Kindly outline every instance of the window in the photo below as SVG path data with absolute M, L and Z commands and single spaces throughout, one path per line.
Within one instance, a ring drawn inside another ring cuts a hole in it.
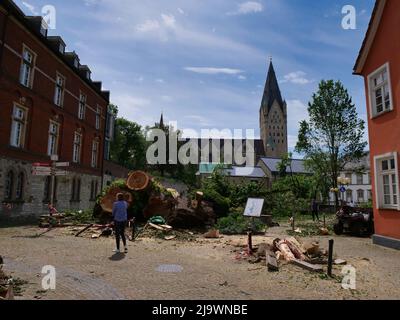
M 359 185 L 363 185 L 363 174 L 357 174 L 357 184 Z
M 63 105 L 64 96 L 65 78 L 58 74 L 57 73 L 56 80 L 56 84 L 55 91 L 54 102 L 57 106 L 62 107 Z
M 97 168 L 98 162 L 99 146 L 99 142 L 97 141 L 93 141 L 92 146 L 92 159 L 91 164 L 93 168 Z
M 17 177 L 16 192 L 16 196 L 15 196 L 17 200 L 21 200 L 23 199 L 24 183 L 25 179 L 24 177 L 24 173 L 20 172 Z
M 14 106 L 12 124 L 10 140 L 10 145 L 17 148 L 22 148 L 24 145 L 26 127 L 27 113 L 26 109 L 23 108 L 18 106 Z
M 48 150 L 47 152 L 48 156 L 57 155 L 58 149 L 58 144 L 59 128 L 59 124 L 55 123 L 57 122 L 50 121 L 49 129 L 48 142 Z
M 109 138 L 106 138 L 105 142 L 104 159 L 106 160 L 110 160 L 110 156 L 111 144 L 111 140 L 110 142 Z
M 350 173 L 346 173 L 345 176 L 346 179 L 349 179 L 351 185 L 352 183 L 353 185 L 352 178 L 352 174 Z
M 368 179 L 368 185 L 371 185 L 372 183 L 371 175 L 369 172 L 367 177 Z
M 378 208 L 397 209 L 399 204 L 398 199 L 399 195 L 398 184 L 397 154 L 389 154 L 385 156 L 379 157 L 375 157 L 375 159 L 377 186 L 376 190 L 377 192 L 377 198 Z
M 101 107 L 97 106 L 96 115 L 96 129 L 99 130 L 100 130 L 101 126 L 101 115 L 102 111 Z
M 20 73 L 20 83 L 26 87 L 30 88 L 32 87 L 33 77 L 34 64 L 35 56 L 33 52 L 26 48 L 23 49 L 22 59 L 22 63 Z
M 48 175 L 45 179 L 44 192 L 44 197 L 43 201 L 45 202 L 49 202 L 51 201 L 50 197 L 51 193 L 51 184 L 52 178 L 49 176 Z M 53 202 L 55 202 L 57 198 L 57 186 L 58 184 L 57 177 L 55 177 L 54 180 L 53 200 Z
M 372 108 L 371 112 L 372 118 L 393 109 L 391 94 L 391 89 L 389 68 L 389 64 L 385 64 L 385 65 L 372 74 L 368 77 L 369 81 L 369 85 L 371 108 Z
M 353 201 L 353 191 L 351 190 L 347 190 L 346 193 L 346 202 L 348 203 L 352 203 Z
M 91 183 L 91 188 L 90 199 L 91 201 L 95 201 L 98 194 L 98 181 L 93 180 Z
M 80 201 L 80 197 L 81 181 L 79 178 L 74 178 L 72 181 L 71 199 L 71 201 Z
M 365 190 L 358 190 L 357 193 L 357 198 L 359 203 L 363 203 L 365 202 L 364 191 Z
M 42 19 L 40 28 L 40 32 L 42 35 L 42 36 L 46 37 L 48 32 L 48 26 L 45 20 L 43 19 Z
M 73 153 L 73 162 L 76 163 L 80 163 L 81 157 L 82 136 L 80 133 L 76 132 L 75 132 L 74 136 Z
M 66 53 L 65 52 L 65 45 L 62 43 L 60 43 L 59 46 L 59 52 L 62 54 Z
M 367 193 L 367 199 L 368 201 L 372 200 L 372 190 L 368 190 Z
M 79 68 L 79 60 L 78 59 L 74 59 L 74 63 L 73 63 L 75 68 Z
M 7 200 L 11 200 L 13 195 L 12 190 L 13 192 L 14 180 L 14 173 L 11 171 L 9 171 L 6 176 L 5 185 L 5 199 Z
M 78 114 L 78 118 L 82 120 L 85 118 L 86 100 L 86 96 L 84 94 L 80 94 L 79 107 Z

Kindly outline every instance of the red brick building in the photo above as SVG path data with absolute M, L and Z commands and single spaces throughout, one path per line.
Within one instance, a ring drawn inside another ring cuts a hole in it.
M 374 243 L 394 248 L 400 249 L 400 224 L 399 163 L 400 141 L 400 40 L 399 34 L 400 30 L 400 0 L 377 0 L 375 6 L 367 33 L 353 72 L 364 77 L 367 102 L 372 175 L 375 227 Z
M 74 52 L 65 52 L 66 45 L 61 37 L 48 37 L 46 25 L 42 17 L 26 17 L 21 10 L 10 0 L 0 1 L 0 200 L 4 202 L 0 211 L 0 215 L 39 214 L 46 210 L 51 188 L 51 179 L 47 177 L 32 176 L 32 163 L 41 162 L 49 163 L 52 155 L 58 155 L 60 161 L 71 163 L 67 176 L 57 177 L 55 184 L 55 193 L 56 205 L 60 210 L 73 209 L 88 209 L 93 203 L 102 183 L 103 158 L 107 109 L 109 102 L 109 92 L 102 91 L 102 83 L 92 81 L 90 68 L 81 64 L 78 55 Z

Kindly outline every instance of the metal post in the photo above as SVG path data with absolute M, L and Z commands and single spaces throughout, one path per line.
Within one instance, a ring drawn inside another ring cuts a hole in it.
M 252 240 L 252 236 L 253 232 L 250 230 L 248 233 L 248 254 L 251 255 L 252 255 L 253 251 Z
M 329 241 L 329 249 L 328 266 L 328 276 L 331 277 L 332 277 L 332 273 L 333 259 L 333 253 L 334 241 L 333 239 Z
M 55 185 L 54 187 L 55 181 L 55 162 L 52 163 L 51 174 L 51 185 L 50 204 L 53 209 L 54 206 L 54 193 Z M 51 210 L 50 215 L 52 215 L 52 211 Z

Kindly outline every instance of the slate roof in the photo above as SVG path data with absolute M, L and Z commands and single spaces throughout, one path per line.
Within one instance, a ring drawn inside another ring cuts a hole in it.
M 262 161 L 268 168 L 272 173 L 279 173 L 279 164 L 281 163 L 282 159 L 276 158 L 261 158 L 260 161 Z M 310 172 L 304 166 L 305 160 L 293 159 L 292 162 L 292 167 L 293 173 L 300 174 L 310 174 Z M 286 172 L 290 172 L 290 168 L 288 167 Z
M 262 101 L 261 108 L 265 108 L 268 112 L 270 111 L 275 100 L 276 101 L 277 101 L 280 106 L 282 107 L 284 103 L 280 90 L 278 83 L 273 65 L 271 60 L 270 64 L 267 78 L 264 90 L 264 93 Z
M 234 177 L 238 177 L 257 178 L 265 178 L 265 174 L 261 167 L 232 167 L 232 169 L 227 169 L 226 172 L 229 176 Z

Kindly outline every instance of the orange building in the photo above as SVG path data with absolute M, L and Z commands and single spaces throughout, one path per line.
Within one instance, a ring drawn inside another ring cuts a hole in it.
M 400 115 L 400 0 L 377 0 L 371 19 L 367 33 L 354 68 L 354 74 L 364 76 L 368 111 L 369 139 L 370 144 L 374 206 L 375 228 L 374 243 L 388 247 L 400 249 L 400 200 L 399 189 Z

